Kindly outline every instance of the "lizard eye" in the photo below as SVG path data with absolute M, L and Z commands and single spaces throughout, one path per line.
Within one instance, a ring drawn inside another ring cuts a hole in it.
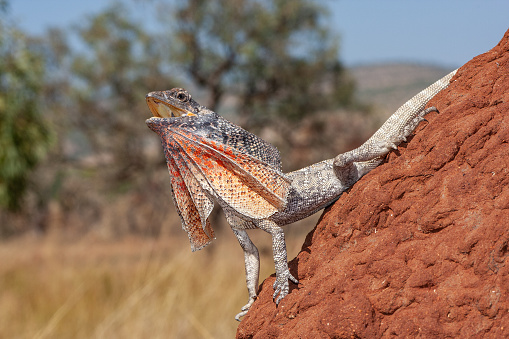
M 190 94 L 185 91 L 181 91 L 175 94 L 175 98 L 182 102 L 187 102 L 190 98 Z

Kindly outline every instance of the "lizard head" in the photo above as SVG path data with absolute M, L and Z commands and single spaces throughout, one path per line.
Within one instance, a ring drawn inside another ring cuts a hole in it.
M 163 91 L 157 91 L 151 92 L 146 95 L 146 102 L 153 116 L 145 121 L 147 126 L 162 137 L 166 132 L 168 128 L 176 128 L 176 126 L 191 125 L 195 124 L 199 121 L 209 120 L 214 118 L 217 115 L 212 111 L 196 102 L 187 91 L 181 88 L 172 88 L 174 89 Z
M 163 91 L 157 91 L 151 92 L 146 95 L 146 102 L 153 116 L 157 118 L 168 118 L 186 116 L 194 116 L 209 113 L 210 111 L 196 102 L 187 91 L 181 88 L 172 88 L 174 89 Z

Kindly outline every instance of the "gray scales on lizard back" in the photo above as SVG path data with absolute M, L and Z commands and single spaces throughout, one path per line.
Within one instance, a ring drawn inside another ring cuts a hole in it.
M 246 277 L 249 301 L 236 316 L 237 321 L 246 314 L 256 298 L 259 278 L 259 253 L 245 229 L 259 228 L 271 234 L 276 276 L 273 297 L 277 304 L 289 293 L 289 280 L 297 284 L 298 280 L 292 276 L 288 268 L 286 246 L 282 227 L 309 216 L 337 200 L 342 193 L 362 177 L 381 163 L 386 154 L 409 136 L 428 112 L 437 111 L 435 107 L 425 108 L 428 101 L 449 84 L 455 70 L 423 90 L 403 105 L 361 146 L 353 150 L 287 174 L 281 173 L 281 163 L 278 150 L 265 141 L 235 125 L 193 100 L 187 91 L 180 89 L 148 93 L 147 103 L 154 117 L 147 120 L 147 126 L 160 135 L 172 179 L 172 195 L 184 229 L 188 234 L 194 251 L 208 244 L 214 237 L 208 218 L 215 199 L 223 209 L 228 221 L 244 252 Z

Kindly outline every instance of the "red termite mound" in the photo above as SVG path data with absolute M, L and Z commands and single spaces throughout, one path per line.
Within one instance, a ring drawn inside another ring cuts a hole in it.
M 509 30 L 497 46 L 461 67 L 449 87 L 438 94 L 428 105 L 438 107 L 440 114 L 431 113 L 418 129 L 415 135 L 388 156 L 386 162 L 361 179 L 332 206 L 325 211 L 318 225 L 307 237 L 300 253 L 290 264 L 290 270 L 300 281 L 298 286 L 291 284 L 290 294 L 276 307 L 272 299 L 274 277 L 268 277 L 261 286 L 259 298 L 237 329 L 237 338 L 319 338 L 416 336 L 421 337 L 509 337 Z

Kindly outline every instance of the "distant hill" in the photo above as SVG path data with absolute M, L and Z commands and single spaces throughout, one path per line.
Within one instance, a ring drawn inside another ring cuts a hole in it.
M 384 120 L 410 98 L 452 70 L 441 67 L 428 65 L 396 63 L 382 64 L 359 66 L 349 69 L 350 73 L 357 83 L 357 97 L 364 102 L 372 104 L 375 109 L 375 115 L 380 119 Z

